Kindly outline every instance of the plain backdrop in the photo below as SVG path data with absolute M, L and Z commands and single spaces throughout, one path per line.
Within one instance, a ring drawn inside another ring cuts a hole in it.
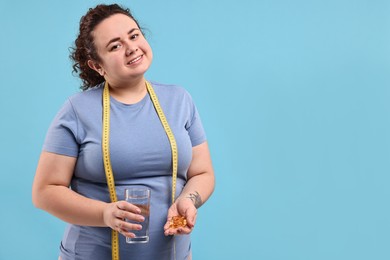
M 195 260 L 234 259 L 297 260 L 341 260 L 390 259 L 390 118 L 390 2 L 386 0 L 192 0 L 118 1 L 131 9 L 145 31 L 154 52 L 154 61 L 147 75 L 150 80 L 181 85 L 191 93 L 200 112 L 210 145 L 217 181 L 215 194 L 199 211 L 197 225 L 193 233 L 193 255 Z M 79 18 L 99 1 L 54 0 L 24 1 L 0 0 L 0 109 L 1 113 L 0 138 L 1 207 L 0 214 L 0 259 L 57 259 L 60 241 L 66 223 L 32 206 L 31 187 L 43 141 L 49 124 L 68 96 L 79 91 L 80 80 L 71 73 L 69 50 L 77 34 Z

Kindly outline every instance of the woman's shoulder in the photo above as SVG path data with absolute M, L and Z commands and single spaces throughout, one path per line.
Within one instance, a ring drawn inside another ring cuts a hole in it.
M 173 97 L 178 96 L 176 97 L 181 97 L 188 96 L 189 94 L 187 90 L 183 87 L 179 85 L 171 84 L 157 83 L 159 82 L 150 81 L 150 82 L 157 93 L 157 94 L 168 95 L 172 98 Z
M 75 105 L 83 105 L 92 104 L 89 102 L 97 102 L 101 103 L 102 92 L 103 88 L 103 84 L 100 84 L 92 88 L 79 92 L 75 93 L 68 98 L 71 103 Z

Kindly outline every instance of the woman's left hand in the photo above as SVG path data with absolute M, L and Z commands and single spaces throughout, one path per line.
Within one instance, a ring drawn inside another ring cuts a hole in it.
M 197 213 L 197 210 L 193 203 L 191 199 L 187 198 L 178 198 L 173 205 L 169 208 L 168 212 L 167 221 L 164 227 L 164 233 L 166 236 L 171 235 L 176 235 L 187 234 L 191 233 L 195 225 Z M 170 228 L 170 222 L 173 216 L 181 216 L 185 217 L 186 221 L 186 226 L 182 227 L 174 228 Z

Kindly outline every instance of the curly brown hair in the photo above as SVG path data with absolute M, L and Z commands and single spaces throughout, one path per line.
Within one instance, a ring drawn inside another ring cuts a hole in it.
M 73 73 L 78 74 L 82 81 L 81 89 L 86 90 L 104 81 L 104 77 L 88 66 L 87 62 L 90 60 L 97 62 L 101 61 L 96 49 L 92 32 L 97 25 L 105 19 L 115 14 L 123 14 L 128 16 L 133 19 L 139 28 L 140 28 L 138 21 L 133 16 L 128 8 L 124 8 L 116 4 L 108 5 L 100 4 L 94 8 L 90 8 L 88 12 L 80 18 L 79 34 L 75 41 L 75 46 L 71 48 L 71 52 L 70 57 L 73 62 Z

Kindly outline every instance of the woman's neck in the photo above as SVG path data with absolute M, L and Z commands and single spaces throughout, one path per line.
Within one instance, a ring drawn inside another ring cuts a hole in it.
M 144 77 L 141 78 L 130 82 L 126 82 L 126 84 L 113 84 L 109 81 L 108 81 L 110 88 L 110 95 L 114 98 L 120 102 L 127 104 L 134 104 L 138 102 L 143 99 L 147 92 L 145 81 L 146 81 Z

